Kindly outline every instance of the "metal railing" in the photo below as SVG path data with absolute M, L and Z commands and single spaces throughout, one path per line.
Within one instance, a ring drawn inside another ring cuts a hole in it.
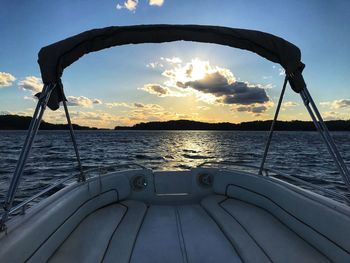
M 251 165 L 229 161 L 206 161 L 197 166 L 199 168 L 207 166 L 211 164 L 220 165 L 226 164 L 230 166 L 243 167 L 256 169 L 258 171 L 257 175 L 269 177 L 272 177 L 283 180 L 283 178 L 299 183 L 301 185 L 307 186 L 313 189 L 329 195 L 333 197 L 338 198 L 345 201 L 350 205 L 350 201 L 349 197 L 335 191 L 330 190 L 311 183 L 304 180 L 300 178 L 285 173 L 276 169 L 264 167 L 261 171 L 261 167 L 262 166 Z M 261 174 L 260 171 L 262 172 Z
M 65 183 L 69 182 L 70 180 L 74 180 L 75 184 L 81 182 L 76 180 L 77 174 L 75 173 L 71 175 L 52 184 L 33 196 L 29 197 L 19 204 L 11 208 L 8 213 L 9 216 L 14 214 L 19 211 L 21 215 L 25 214 L 26 210 L 30 203 L 46 195 L 51 191 L 56 188 L 60 186 L 66 187 Z M 83 171 L 85 175 L 88 175 L 88 180 L 92 179 L 112 171 L 108 171 L 111 170 L 116 171 L 116 168 L 125 167 L 130 167 L 134 166 L 145 170 L 149 168 L 137 163 L 129 162 L 131 163 L 118 164 L 101 166 L 87 169 Z M 95 171 L 99 172 L 98 175 L 93 176 L 89 176 L 93 172 L 97 172 Z M 79 169 L 79 175 L 81 172 L 80 167 Z

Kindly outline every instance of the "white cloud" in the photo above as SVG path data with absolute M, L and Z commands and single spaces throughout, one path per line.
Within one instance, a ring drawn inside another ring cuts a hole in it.
M 72 96 L 68 96 L 67 99 L 68 100 L 67 105 L 70 106 L 75 106 L 88 107 L 92 107 L 94 103 L 95 104 L 102 104 L 102 101 L 98 99 L 93 99 L 93 100 L 88 98 L 84 96 L 77 96 L 79 97 Z
M 25 101 L 26 100 L 30 100 L 36 102 L 37 99 L 38 98 L 33 95 L 29 96 L 24 96 Z
M 116 6 L 117 10 L 126 9 L 130 11 L 135 12 L 137 7 L 138 7 L 139 1 L 140 0 L 127 0 L 120 4 L 119 2 Z M 148 0 L 148 4 L 151 6 L 157 6 L 159 7 L 163 5 L 164 4 L 164 0 Z
M 160 105 L 156 104 L 146 104 L 138 102 L 131 103 L 121 102 L 112 102 L 108 103 L 105 103 L 105 104 L 108 108 L 117 107 L 123 107 L 131 109 L 137 109 L 141 108 L 146 109 L 158 109 L 162 108 Z
M 164 4 L 164 0 L 149 0 L 149 5 L 154 6 L 162 6 Z
M 104 104 L 109 108 L 118 107 L 132 108 L 132 105 L 129 104 L 124 102 L 108 102 Z
M 178 64 L 182 63 L 182 60 L 178 57 L 167 58 L 161 57 L 160 59 L 165 61 L 171 64 Z
M 22 80 L 18 83 L 19 87 L 23 89 L 24 90 L 28 90 L 32 92 L 32 94 L 35 94 L 42 91 L 43 85 L 42 81 L 40 78 L 33 76 L 27 76 L 26 78 Z
M 146 63 L 146 67 L 154 69 L 158 67 L 161 68 L 165 67 L 164 66 L 162 63 L 156 62 L 151 62 L 147 64 Z
M 0 72 L 0 88 L 3 87 L 7 87 L 11 86 L 16 79 L 12 74 L 4 72 Z
M 118 10 L 123 9 L 129 9 L 127 10 L 135 12 L 136 9 L 138 4 L 138 0 L 129 0 L 125 1 L 123 4 L 119 4 L 119 2 L 116 7 Z
M 285 75 L 285 71 L 284 68 L 280 68 L 278 69 L 279 73 L 280 76 L 284 76 Z
M 337 100 L 325 102 L 321 102 L 320 105 L 323 106 L 328 106 L 332 109 L 341 109 L 345 108 L 350 107 L 350 99 L 339 99 L 341 100 Z
M 283 107 L 287 108 L 291 107 L 295 107 L 299 105 L 298 103 L 292 101 L 288 101 L 283 103 Z
M 324 120 L 350 120 L 350 113 L 339 112 L 331 111 L 325 111 L 327 112 L 322 112 L 322 117 L 323 115 Z

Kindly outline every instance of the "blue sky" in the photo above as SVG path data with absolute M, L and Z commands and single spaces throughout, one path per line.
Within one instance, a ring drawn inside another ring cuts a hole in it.
M 302 60 L 306 65 L 304 76 L 310 90 L 326 119 L 350 119 L 350 94 L 349 90 L 350 76 L 350 1 L 313 1 L 239 1 L 139 0 L 137 5 L 130 0 L 126 1 L 10 1 L 4 0 L 0 12 L 0 112 L 26 115 L 30 115 L 35 105 L 32 95 L 40 86 L 40 73 L 37 61 L 37 53 L 41 47 L 86 30 L 114 25 L 154 24 L 158 23 L 179 24 L 206 24 L 260 30 L 280 36 L 297 45 L 302 50 Z M 177 119 L 183 118 L 215 122 L 220 121 L 236 122 L 271 118 L 283 80 L 280 66 L 248 52 L 216 45 L 187 42 L 175 42 L 164 44 L 150 44 L 118 47 L 87 55 L 66 70 L 63 77 L 66 93 L 69 97 L 73 121 L 77 123 L 105 127 L 117 125 L 128 125 L 142 121 Z M 269 99 L 250 103 L 224 104 L 213 94 L 204 94 L 189 85 L 185 90 L 172 86 L 172 82 L 182 78 L 181 72 L 189 67 L 195 68 L 198 74 L 188 81 L 196 81 L 207 76 L 218 76 L 232 83 L 246 83 L 247 88 L 262 89 Z M 308 119 L 299 97 L 288 90 L 280 119 Z M 46 113 L 45 119 L 54 122 L 64 122 L 62 111 Z M 174 77 L 168 77 L 167 72 L 176 73 Z M 117 5 L 130 8 L 117 8 Z

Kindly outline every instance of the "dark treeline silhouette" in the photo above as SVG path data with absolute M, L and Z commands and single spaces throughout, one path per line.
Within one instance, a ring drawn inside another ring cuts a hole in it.
M 258 121 L 244 122 L 237 124 L 225 122 L 221 123 L 209 123 L 187 120 L 171 120 L 173 121 L 140 123 L 130 127 L 126 126 L 116 126 L 114 130 L 236 130 L 259 131 L 265 131 L 270 129 L 272 120 L 264 121 Z M 13 115 L 0 115 L 0 130 L 24 130 L 28 129 L 32 117 Z M 314 124 L 310 121 L 277 121 L 275 128 L 275 130 L 286 131 L 315 131 Z M 326 121 L 327 127 L 332 131 L 350 131 L 350 120 L 345 121 L 343 120 L 336 120 L 332 121 Z M 40 128 L 42 130 L 68 130 L 68 124 L 53 124 L 42 121 Z M 74 129 L 79 130 L 96 130 L 99 128 L 82 126 L 75 124 L 73 124 Z
M 114 130 L 238 130 L 265 131 L 270 129 L 271 124 L 272 120 L 262 121 L 258 121 L 244 122 L 237 124 L 225 122 L 221 123 L 210 123 L 200 122 L 188 120 L 171 120 L 173 121 L 140 123 L 130 127 L 120 126 L 116 126 Z M 275 128 L 275 130 L 286 131 L 316 131 L 314 124 L 310 121 L 277 121 Z M 350 131 L 350 120 L 345 121 L 341 120 L 335 120 L 333 121 L 326 121 L 326 124 L 329 129 L 333 131 Z
M 26 130 L 29 128 L 30 122 L 32 118 L 30 117 L 14 115 L 0 115 L 0 130 Z M 68 125 L 66 124 L 53 124 L 42 121 L 40 128 L 42 130 L 65 130 L 69 129 Z M 73 124 L 73 128 L 77 130 L 83 130 L 98 129 L 96 128 L 92 128 L 75 124 Z

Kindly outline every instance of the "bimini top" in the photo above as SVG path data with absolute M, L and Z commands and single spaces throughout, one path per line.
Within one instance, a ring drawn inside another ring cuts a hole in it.
M 171 42 L 180 40 L 220 44 L 251 51 L 273 62 L 279 63 L 285 70 L 291 86 L 295 92 L 300 92 L 305 85 L 301 72 L 305 66 L 301 61 L 301 53 L 298 47 L 283 39 L 273 35 L 259 31 L 213 26 L 191 25 L 139 25 L 137 26 L 116 26 L 99 29 L 90 30 L 42 48 L 39 53 L 39 57 L 38 62 L 40 66 L 41 73 L 44 84 L 51 84 L 55 83 L 61 85 L 61 78 L 63 70 L 81 57 L 86 54 L 115 46 L 130 44 Z M 48 105 L 52 110 L 59 109 L 59 102 L 65 99 L 61 89 L 55 88 L 52 93 Z

